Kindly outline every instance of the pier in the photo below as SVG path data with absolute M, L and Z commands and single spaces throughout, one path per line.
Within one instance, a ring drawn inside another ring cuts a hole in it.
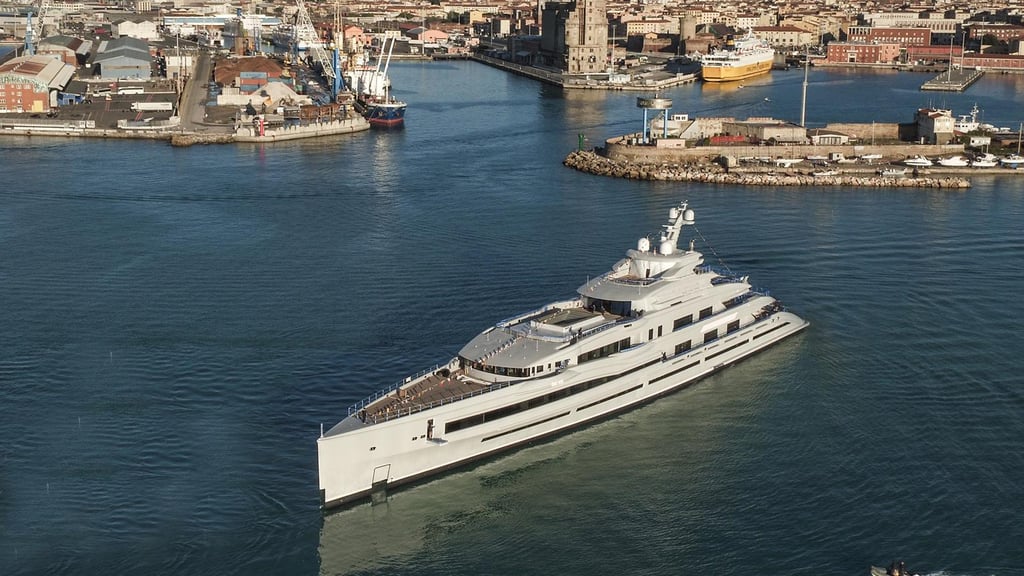
M 698 73 L 682 74 L 675 74 L 667 72 L 648 72 L 633 75 L 623 74 L 619 75 L 611 74 L 566 75 L 557 70 L 521 64 L 479 54 L 473 54 L 470 59 L 513 73 L 566 89 L 589 89 L 651 92 L 698 81 Z
M 921 86 L 921 90 L 928 91 L 944 91 L 961 92 L 965 90 L 982 76 L 983 72 L 979 70 L 965 70 L 960 68 L 954 69 L 951 68 L 931 80 L 927 81 Z

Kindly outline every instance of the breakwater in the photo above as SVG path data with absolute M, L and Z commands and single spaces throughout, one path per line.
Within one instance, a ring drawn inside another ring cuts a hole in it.
M 895 177 L 848 175 L 819 175 L 782 171 L 772 174 L 729 171 L 718 164 L 710 163 L 677 163 L 665 162 L 654 164 L 610 159 L 592 150 L 588 151 L 573 151 L 562 161 L 565 166 L 592 174 L 620 178 L 659 181 L 674 181 L 763 186 L 847 186 L 870 187 L 905 187 L 959 189 L 970 188 L 970 183 L 966 178 L 954 177 Z

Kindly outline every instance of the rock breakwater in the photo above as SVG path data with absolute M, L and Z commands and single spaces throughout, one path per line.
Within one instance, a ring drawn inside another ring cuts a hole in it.
M 220 144 L 233 142 L 235 139 L 233 134 L 217 133 L 182 133 L 171 135 L 170 142 L 172 146 L 183 147 L 191 146 L 197 144 Z
M 655 164 L 613 160 L 592 151 L 573 151 L 562 161 L 565 166 L 581 171 L 597 175 L 621 178 L 657 181 L 677 181 L 762 186 L 848 186 L 871 187 L 904 187 L 961 189 L 970 188 L 970 182 L 966 178 L 950 177 L 893 177 L 842 175 L 819 175 L 784 172 L 772 174 L 729 171 L 714 163 L 676 164 L 667 163 Z

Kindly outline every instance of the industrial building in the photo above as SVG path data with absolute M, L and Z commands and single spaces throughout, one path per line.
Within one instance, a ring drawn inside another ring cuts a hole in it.
M 98 53 L 94 59 L 94 68 L 93 75 L 108 79 L 150 79 L 152 75 L 152 58 L 149 51 L 149 46 L 145 41 L 130 37 L 121 37 L 102 42 Z
M 57 105 L 57 95 L 70 81 L 76 69 L 51 56 L 36 55 L 18 57 L 0 65 L 0 112 L 47 112 Z
M 37 55 L 50 55 L 60 59 L 66 64 L 77 67 L 84 65 L 87 61 L 93 42 L 68 36 L 58 35 L 39 40 L 36 50 Z

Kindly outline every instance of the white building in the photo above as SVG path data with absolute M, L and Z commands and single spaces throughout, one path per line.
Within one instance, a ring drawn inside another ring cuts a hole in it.
M 157 28 L 157 22 L 147 19 L 123 19 L 113 23 L 112 28 L 112 32 L 115 37 L 131 37 L 146 40 L 152 40 L 160 38 Z

